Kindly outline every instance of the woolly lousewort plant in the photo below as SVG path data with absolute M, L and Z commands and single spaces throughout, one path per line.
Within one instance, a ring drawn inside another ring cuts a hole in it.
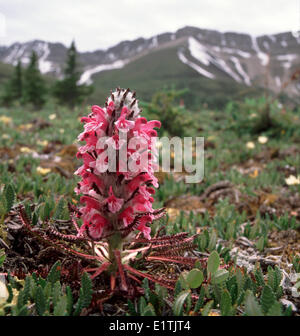
M 94 241 L 108 241 L 109 259 L 112 263 L 115 259 L 115 250 L 122 252 L 124 244 L 134 237 L 136 231 L 142 232 L 145 238 L 150 240 L 151 225 L 152 221 L 160 217 L 163 213 L 163 209 L 154 210 L 152 204 L 154 200 L 155 189 L 158 185 L 157 179 L 154 175 L 156 151 L 154 138 L 158 135 L 154 128 L 160 128 L 161 124 L 158 120 L 149 121 L 140 115 L 141 111 L 134 93 L 129 90 L 117 89 L 107 100 L 104 108 L 95 105 L 91 107 L 92 113 L 88 116 L 80 119 L 84 124 L 84 131 L 78 136 L 78 140 L 86 143 L 79 148 L 77 157 L 83 160 L 83 165 L 74 173 L 80 176 L 81 180 L 75 190 L 76 193 L 82 195 L 80 200 L 83 205 L 78 214 L 83 223 L 77 235 L 82 236 L 86 235 Z
M 90 273 L 92 279 L 97 277 L 104 272 L 108 272 L 110 276 L 110 294 L 118 288 L 129 293 L 136 290 L 134 283 L 141 283 L 140 278 L 146 278 L 170 289 L 174 289 L 177 279 L 171 279 L 149 272 L 145 272 L 145 265 L 153 262 L 174 263 L 190 268 L 194 266 L 198 258 L 186 256 L 186 252 L 195 249 L 193 242 L 195 235 L 189 237 L 187 232 L 183 232 L 172 235 L 161 235 L 163 227 L 151 238 L 150 234 L 152 222 L 161 218 L 165 213 L 164 208 L 158 209 L 153 209 L 153 199 L 158 183 L 154 175 L 156 160 L 155 138 L 158 133 L 153 129 L 160 127 L 160 121 L 148 121 L 140 115 L 140 110 L 134 93 L 129 90 L 117 89 L 106 101 L 105 107 L 92 106 L 92 113 L 80 120 L 84 123 L 84 131 L 79 135 L 78 140 L 85 142 L 79 149 L 77 156 L 84 163 L 75 172 L 81 179 L 74 191 L 80 195 L 81 208 L 68 204 L 76 233 L 60 233 L 51 224 L 55 223 L 55 219 L 51 220 L 46 230 L 39 227 L 33 228 L 23 206 L 19 207 L 20 218 L 23 225 L 33 237 L 40 241 L 44 245 L 53 247 L 61 253 L 83 259 L 88 266 L 83 269 Z M 135 268 L 142 267 L 143 271 Z M 78 224 L 80 218 L 82 223 Z

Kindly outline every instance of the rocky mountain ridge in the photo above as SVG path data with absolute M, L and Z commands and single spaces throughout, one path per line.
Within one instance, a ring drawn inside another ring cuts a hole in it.
M 79 83 L 92 83 L 94 78 L 101 76 L 101 72 L 116 69 L 120 69 L 139 58 L 159 49 L 171 48 L 176 51 L 178 59 L 201 76 L 211 80 L 228 80 L 248 86 L 267 87 L 276 92 L 280 91 L 282 85 L 291 75 L 295 71 L 300 68 L 300 35 L 288 32 L 271 35 L 264 35 L 256 37 L 246 34 L 230 32 L 223 33 L 213 30 L 202 29 L 194 27 L 185 27 L 173 33 L 165 33 L 154 36 L 148 39 L 141 38 L 131 41 L 123 41 L 106 50 L 98 50 L 91 52 L 80 52 L 79 57 L 82 69 L 82 75 Z M 39 67 L 42 73 L 61 77 L 66 55 L 67 47 L 60 43 L 51 43 L 38 40 L 22 43 L 15 43 L 8 47 L 4 46 L 0 47 L 0 62 L 14 64 L 20 59 L 25 66 L 28 62 L 31 53 L 34 49 L 39 57 Z M 291 84 L 287 89 L 287 93 L 293 96 L 300 95 L 300 82 Z

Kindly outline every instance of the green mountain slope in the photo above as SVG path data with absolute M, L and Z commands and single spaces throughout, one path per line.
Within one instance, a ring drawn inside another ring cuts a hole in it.
M 186 106 L 194 108 L 203 103 L 207 103 L 212 106 L 221 106 L 229 100 L 233 98 L 237 99 L 246 95 L 258 93 L 257 89 L 250 88 L 230 81 L 222 80 L 213 80 L 200 76 L 197 72 L 181 62 L 178 58 L 177 53 L 178 47 L 171 47 L 157 50 L 138 58 L 121 69 L 104 71 L 93 76 L 94 86 L 95 90 L 89 101 L 93 104 L 101 104 L 111 89 L 119 86 L 129 88 L 136 90 L 139 97 L 145 101 L 149 101 L 154 93 L 162 89 L 188 89 L 188 91 L 183 97 Z

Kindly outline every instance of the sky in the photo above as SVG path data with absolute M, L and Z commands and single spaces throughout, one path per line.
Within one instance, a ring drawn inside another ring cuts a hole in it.
M 105 49 L 124 40 L 131 40 L 141 37 L 147 38 L 163 32 L 173 32 L 185 26 L 195 26 L 201 28 L 218 30 L 222 32 L 229 31 L 248 33 L 256 36 L 266 34 L 300 30 L 300 0 L 49 0 L 0 0 L 0 45 L 9 45 L 16 41 L 23 42 L 35 39 L 39 39 L 51 42 L 61 42 L 68 46 L 74 38 L 79 51 L 92 51 L 98 49 Z

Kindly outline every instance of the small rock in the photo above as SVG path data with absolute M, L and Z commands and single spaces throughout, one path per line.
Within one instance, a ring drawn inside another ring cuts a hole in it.
M 280 302 L 286 307 L 292 306 L 291 307 L 293 312 L 297 312 L 297 309 L 295 305 L 290 301 L 286 299 L 280 299 Z

